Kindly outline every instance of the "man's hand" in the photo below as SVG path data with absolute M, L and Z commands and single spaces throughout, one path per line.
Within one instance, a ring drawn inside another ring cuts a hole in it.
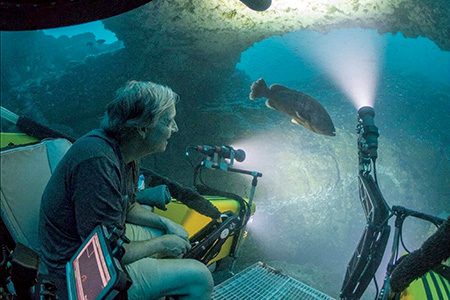
M 159 185 L 154 187 L 150 187 L 140 191 L 136 195 L 136 201 L 140 203 L 145 205 L 154 206 L 162 210 L 167 210 L 166 204 L 170 203 L 171 199 L 171 195 L 166 185 Z
M 184 227 L 176 223 L 171 220 L 164 217 L 161 217 L 161 221 L 167 234 L 173 234 L 178 236 L 188 241 L 189 236 L 187 232 L 184 228 Z
M 191 249 L 190 243 L 186 240 L 174 234 L 167 234 L 156 238 L 160 244 L 161 249 L 159 253 L 159 258 L 181 258 L 185 253 Z

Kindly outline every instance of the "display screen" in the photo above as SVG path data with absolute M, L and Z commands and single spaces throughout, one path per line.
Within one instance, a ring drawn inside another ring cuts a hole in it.
M 73 261 L 72 265 L 74 273 L 75 284 L 77 299 L 81 299 L 85 300 L 94 299 L 98 296 L 108 283 L 111 277 L 105 262 L 104 254 L 101 247 L 98 235 L 96 232 L 85 245 Z

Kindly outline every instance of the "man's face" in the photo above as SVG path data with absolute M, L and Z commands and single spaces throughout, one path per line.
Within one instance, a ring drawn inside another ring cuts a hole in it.
M 169 140 L 172 134 L 178 131 L 178 127 L 175 121 L 176 110 L 174 105 L 172 107 L 162 114 L 155 127 L 149 131 L 148 131 L 146 136 L 145 141 L 148 146 L 151 153 L 160 152 L 164 152 L 166 149 Z

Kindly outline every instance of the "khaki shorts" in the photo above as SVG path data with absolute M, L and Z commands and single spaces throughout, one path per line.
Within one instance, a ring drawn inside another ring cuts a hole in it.
M 163 283 L 160 276 L 159 266 L 157 259 L 153 258 L 144 258 L 135 262 L 125 266 L 126 269 L 133 283 L 128 292 L 128 299 L 157 299 L 161 297 L 160 292 L 163 288 Z M 146 240 L 160 236 L 163 234 L 160 230 L 126 223 L 126 236 L 132 241 L 139 241 Z
M 128 299 L 132 300 L 137 299 L 158 299 L 167 295 L 185 295 L 192 293 L 192 289 L 197 285 L 199 290 L 208 292 L 212 291 L 213 281 L 210 273 L 206 266 L 198 261 L 190 259 L 159 259 L 147 257 L 125 266 L 133 283 L 128 292 Z M 159 230 L 130 224 L 126 224 L 126 236 L 132 241 L 138 241 L 151 239 L 164 234 Z

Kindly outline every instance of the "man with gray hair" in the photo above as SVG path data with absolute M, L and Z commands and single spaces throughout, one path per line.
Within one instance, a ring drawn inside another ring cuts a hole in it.
M 100 128 L 90 132 L 76 141 L 62 159 L 52 176 L 44 192 L 41 205 L 39 227 L 41 258 L 39 272 L 55 282 L 60 299 L 67 298 L 65 283 L 65 265 L 93 229 L 100 224 L 126 230 L 126 236 L 132 241 L 125 245 L 125 252 L 122 261 L 133 282 L 128 292 L 129 299 L 156 299 L 166 296 L 175 296 L 181 299 L 210 299 L 213 286 L 212 276 L 206 266 L 198 261 L 190 259 L 180 259 L 190 248 L 187 232 L 183 227 L 166 218 L 155 214 L 138 203 L 136 199 L 142 198 L 136 188 L 139 171 L 137 166 L 140 159 L 150 154 L 164 151 L 172 134 L 179 130 L 175 121 L 177 94 L 167 87 L 150 82 L 130 81 L 116 92 L 116 97 L 108 106 Z M 210 208 L 208 203 L 202 208 L 214 217 L 221 213 Z

